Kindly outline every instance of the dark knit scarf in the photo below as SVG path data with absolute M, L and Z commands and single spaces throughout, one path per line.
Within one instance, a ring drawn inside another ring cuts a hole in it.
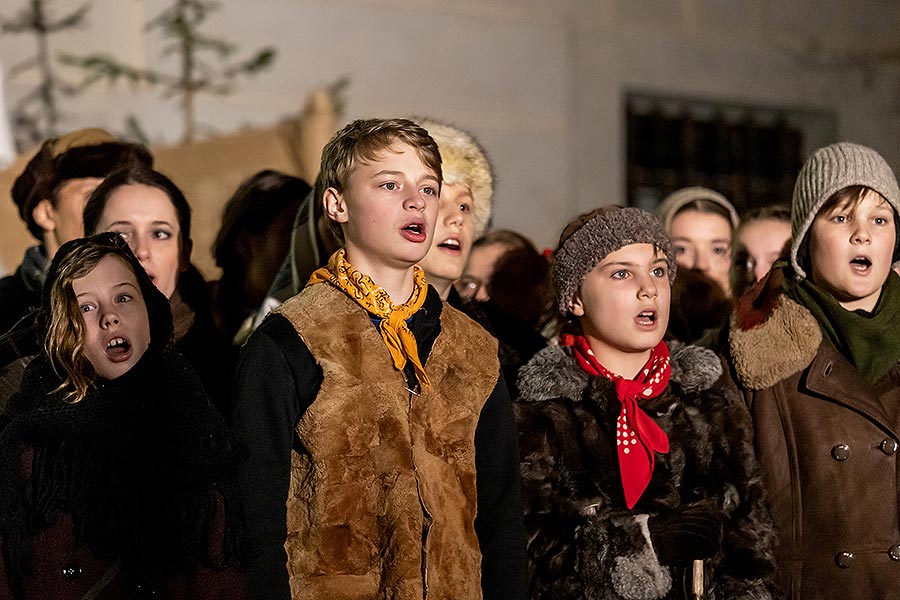
M 161 354 L 150 349 L 131 371 L 113 381 L 103 381 L 78 403 L 66 403 L 56 388 L 61 381 L 43 355 L 28 366 L 21 391 L 10 401 L 14 416 L 0 434 L 0 527 L 3 538 L 3 555 L 14 590 L 28 575 L 27 539 L 51 524 L 59 512 L 72 515 L 76 543 L 87 545 L 96 556 L 121 559 L 123 573 L 148 582 L 183 573 L 199 562 L 213 566 L 235 564 L 241 556 L 242 526 L 234 479 L 239 453 L 217 412 L 210 405 L 194 372 L 178 353 Z M 224 508 L 225 529 L 222 547 L 211 548 L 208 527 Z
M 789 285 L 788 295 L 810 311 L 816 319 L 824 336 L 853 364 L 865 380 L 874 384 L 893 366 L 900 360 L 900 338 L 897 334 L 897 328 L 900 323 L 900 277 L 891 272 L 888 276 L 876 305 L 871 313 L 861 310 L 852 311 L 844 309 L 832 295 L 807 279 L 798 281 L 794 278 Z

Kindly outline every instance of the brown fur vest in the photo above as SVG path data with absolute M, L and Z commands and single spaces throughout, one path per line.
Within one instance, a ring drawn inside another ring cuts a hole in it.
M 289 319 L 323 370 L 324 378 L 316 399 L 297 424 L 287 508 L 287 554 L 291 590 L 294 598 L 365 599 L 480 599 L 481 556 L 474 528 L 476 513 L 475 432 L 481 410 L 496 384 L 499 372 L 496 341 L 461 313 L 444 304 L 440 332 L 425 366 L 432 385 L 419 395 L 411 393 L 368 315 L 343 293 L 326 284 L 311 286 L 283 306 L 280 312 Z

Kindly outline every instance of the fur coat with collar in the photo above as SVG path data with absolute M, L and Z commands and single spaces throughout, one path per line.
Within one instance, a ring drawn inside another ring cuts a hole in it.
M 779 541 L 776 551 L 777 578 L 791 600 L 829 598 L 896 598 L 900 587 L 900 452 L 900 366 L 895 366 L 873 386 L 864 380 L 850 361 L 823 337 L 815 317 L 803 306 L 785 295 L 785 272 L 777 268 L 738 302 L 729 333 L 729 365 L 747 400 L 756 431 L 756 444 L 763 481 L 768 493 L 768 503 Z
M 640 403 L 642 408 L 669 436 L 670 452 L 657 455 L 652 478 L 644 494 L 631 510 L 626 508 L 618 469 L 615 424 L 621 405 L 610 380 L 589 376 L 576 363 L 570 349 L 552 346 L 538 353 L 519 373 L 520 395 L 515 407 L 520 429 L 520 449 L 531 586 L 533 598 L 573 599 L 638 600 L 686 598 L 691 585 L 684 568 L 660 565 L 649 536 L 648 519 L 688 503 L 708 499 L 721 513 L 724 535 L 719 553 L 705 563 L 707 596 L 710 600 L 771 599 L 772 529 L 765 508 L 752 443 L 749 415 L 737 391 L 722 375 L 721 363 L 713 352 L 697 347 L 671 344 L 672 376 L 662 395 Z

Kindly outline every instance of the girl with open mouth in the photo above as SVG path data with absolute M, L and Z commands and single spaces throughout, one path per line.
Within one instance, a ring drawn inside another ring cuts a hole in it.
M 42 301 L 43 352 L 27 366 L 21 389 L 12 399 L 0 435 L 0 542 L 4 562 L 0 574 L 0 597 L 7 598 L 200 598 L 243 598 L 241 578 L 236 568 L 243 536 L 234 481 L 239 453 L 220 416 L 211 405 L 195 372 L 171 344 L 173 328 L 169 305 L 118 232 L 69 241 L 58 250 L 49 270 Z

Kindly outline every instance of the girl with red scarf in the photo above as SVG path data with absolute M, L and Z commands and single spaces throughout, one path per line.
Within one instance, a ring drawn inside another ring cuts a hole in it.
M 559 345 L 542 350 L 520 371 L 517 407 L 532 597 L 559 600 L 590 598 L 642 600 L 690 598 L 693 561 L 703 560 L 706 598 L 772 599 L 772 525 L 765 510 L 752 443 L 751 425 L 747 410 L 734 387 L 723 377 L 720 360 L 708 349 L 663 342 L 669 316 L 670 288 L 675 272 L 674 251 L 658 219 L 638 208 L 603 207 L 574 220 L 562 233 L 553 268 L 559 309 L 569 320 Z

